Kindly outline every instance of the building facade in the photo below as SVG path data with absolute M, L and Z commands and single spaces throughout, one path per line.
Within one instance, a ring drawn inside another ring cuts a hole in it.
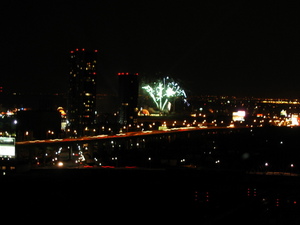
M 68 125 L 67 129 L 70 134 L 74 136 L 80 136 L 89 135 L 92 129 L 95 129 L 96 121 L 96 86 L 97 64 L 97 50 L 92 51 L 83 49 L 77 49 L 70 52 L 70 62 L 69 85 L 68 108 L 67 114 L 68 116 Z
M 138 110 L 137 106 L 138 102 L 138 96 L 139 84 L 138 73 L 118 73 L 119 87 L 120 110 L 119 115 L 119 122 L 122 126 L 133 125 L 137 123 L 137 116 Z

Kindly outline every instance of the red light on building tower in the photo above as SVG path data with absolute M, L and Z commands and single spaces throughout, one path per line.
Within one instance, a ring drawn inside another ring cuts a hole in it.
M 135 73 L 125 72 L 120 72 L 116 74 L 119 76 L 119 90 L 120 108 L 119 119 L 119 123 L 123 125 L 136 124 L 137 120 L 137 111 L 138 91 L 139 83 L 138 78 Z
M 139 73 L 135 73 L 123 72 L 118 72 L 117 74 L 118 76 L 123 75 L 139 75 Z

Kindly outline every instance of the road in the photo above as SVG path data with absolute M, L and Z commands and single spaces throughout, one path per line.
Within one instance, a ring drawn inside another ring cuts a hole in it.
M 152 135 L 156 135 L 168 133 L 181 132 L 212 129 L 228 129 L 230 128 L 220 127 L 177 127 L 179 128 L 174 128 L 162 130 L 141 131 L 131 132 L 122 133 L 111 135 L 106 135 L 88 136 L 76 138 L 55 139 L 38 140 L 24 141 L 20 142 L 16 142 L 16 145 L 24 145 L 37 144 L 54 143 L 69 142 L 86 141 L 90 141 L 102 139 L 121 138 L 135 136 Z

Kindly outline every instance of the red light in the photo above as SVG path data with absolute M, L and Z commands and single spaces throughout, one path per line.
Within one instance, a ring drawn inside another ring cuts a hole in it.
M 93 75 L 96 75 L 96 72 L 93 72 Z
M 99 50 L 95 50 L 93 51 L 97 53 L 98 51 Z
M 198 192 L 196 190 L 194 193 L 194 201 L 198 201 Z
M 206 199 L 206 202 L 209 202 L 209 192 L 206 192 L 206 197 L 205 195 Z
M 77 47 L 76 51 L 80 51 L 79 50 Z
M 86 51 L 85 50 L 83 47 L 82 51 Z
M 135 73 L 135 75 L 139 75 L 139 73 Z
M 117 73 L 117 75 L 138 75 L 138 73 L 132 73 L 132 74 L 128 72 L 124 73 L 126 72 L 119 73 L 121 72 Z
M 70 53 L 74 53 L 74 51 L 70 51 Z
M 82 167 L 86 168 L 93 168 L 93 166 L 85 165 L 85 166 Z

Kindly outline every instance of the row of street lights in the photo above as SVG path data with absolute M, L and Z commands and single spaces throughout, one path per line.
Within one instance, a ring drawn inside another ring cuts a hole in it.
M 288 174 L 290 175 L 294 172 L 296 171 L 293 171 L 295 167 L 296 167 L 294 163 L 290 163 L 286 169 L 290 169 L 290 171 L 268 171 L 271 166 L 269 163 L 270 162 L 265 162 L 264 165 L 266 171 L 264 172 L 270 172 L 276 174 L 274 173 L 283 174 L 289 173 Z
M 264 167 L 269 167 L 269 163 L 267 162 L 266 161 L 264 165 L 266 166 Z M 292 163 L 290 164 L 290 168 L 294 168 L 295 165 Z

